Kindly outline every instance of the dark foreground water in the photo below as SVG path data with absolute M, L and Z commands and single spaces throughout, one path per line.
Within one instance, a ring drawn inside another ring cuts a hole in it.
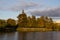
M 26 32 L 28 33 L 24 32 L 25 33 L 21 32 L 15 32 L 11 33 L 0 33 L 0 40 L 60 40 L 60 32 Z

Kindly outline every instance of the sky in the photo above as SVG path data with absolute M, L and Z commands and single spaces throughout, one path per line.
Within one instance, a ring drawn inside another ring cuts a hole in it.
M 53 17 L 58 17 L 58 21 L 60 17 L 60 0 L 0 0 L 0 19 L 9 19 L 7 18 L 17 19 L 17 16 L 22 12 L 20 11 L 25 10 L 25 12 L 28 16 L 32 15 L 37 16 L 46 16 Z M 57 18 L 54 19 L 56 20 Z

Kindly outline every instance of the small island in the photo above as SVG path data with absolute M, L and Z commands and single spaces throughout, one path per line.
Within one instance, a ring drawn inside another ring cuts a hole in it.
M 60 24 L 56 23 L 54 23 L 53 19 L 47 16 L 40 16 L 39 18 L 35 18 L 37 17 L 33 15 L 31 16 L 27 16 L 25 12 L 24 11 L 23 9 L 22 12 L 22 13 L 17 16 L 18 20 L 13 20 L 15 19 L 10 18 L 6 20 L 0 19 L 0 32 L 12 32 L 10 31 L 14 32 L 13 31 L 26 32 L 42 32 L 55 31 L 60 31 Z

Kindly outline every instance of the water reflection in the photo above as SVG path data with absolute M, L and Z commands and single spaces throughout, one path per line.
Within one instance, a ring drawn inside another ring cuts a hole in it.
M 4 34 L 0 33 L 0 40 L 17 40 L 18 34 L 18 32 L 14 32 L 16 33 L 2 33 Z
M 25 39 L 30 40 L 53 40 L 53 33 L 51 32 L 46 32 L 48 33 L 44 32 L 37 32 L 33 33 L 31 32 L 27 34 L 27 38 Z
M 18 32 L 15 32 L 14 40 L 17 40 L 18 38 Z
M 60 40 L 60 32 L 58 32 L 57 35 L 57 40 Z
M 3 40 L 7 40 L 7 34 L 5 34 Z
M 15 32 L 11 33 L 0 33 L 0 40 L 60 40 L 60 32 L 26 32 L 28 33 L 24 32 Z

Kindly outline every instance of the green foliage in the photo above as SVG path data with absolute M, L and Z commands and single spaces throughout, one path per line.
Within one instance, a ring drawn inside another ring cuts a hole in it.
M 5 20 L 1 20 L 0 18 L 0 28 L 4 28 L 7 24 Z
M 36 18 L 36 17 L 32 15 L 32 17 L 28 16 L 27 18 L 27 16 L 24 12 L 24 11 L 23 9 L 22 14 L 19 14 L 17 18 L 18 18 L 18 26 L 21 27 L 34 28 L 44 28 L 51 29 L 55 29 L 56 27 L 54 24 L 53 20 L 52 19 L 52 18 L 47 17 L 49 16 L 40 16 L 40 18 Z
M 40 19 L 39 23 L 40 21 L 40 26 L 42 29 L 45 25 L 45 23 L 44 16 L 41 16 Z
M 45 20 L 45 27 L 48 28 L 49 28 L 49 19 L 46 15 Z
M 16 26 L 16 21 L 13 19 L 9 18 L 7 21 L 7 25 L 12 26 Z
M 37 27 L 36 23 L 37 25 L 36 18 L 35 16 L 34 16 L 32 16 L 32 28 L 36 28 Z
M 45 26 L 45 21 L 44 16 L 39 17 L 41 18 L 37 18 L 37 26 L 40 28 L 44 28 Z
M 17 19 L 18 17 L 18 26 L 21 27 L 27 27 L 27 16 L 24 12 L 23 10 L 22 13 L 23 14 L 18 15 Z
M 27 23 L 27 27 L 30 28 L 32 27 L 32 18 L 30 16 L 26 19 L 28 20 Z

